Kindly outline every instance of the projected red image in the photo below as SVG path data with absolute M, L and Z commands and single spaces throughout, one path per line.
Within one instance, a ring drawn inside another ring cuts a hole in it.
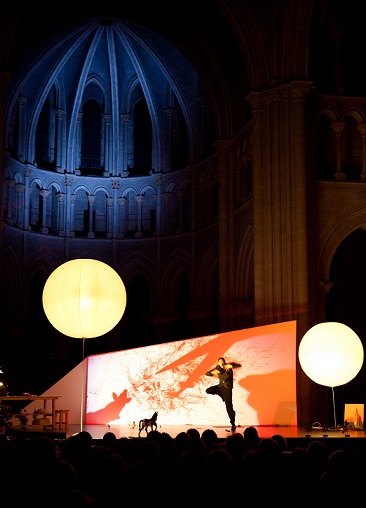
M 206 388 L 218 382 L 216 378 L 206 376 L 206 372 L 214 368 L 219 357 L 224 357 L 226 361 L 241 364 L 240 368 L 234 369 L 233 403 L 236 413 L 236 425 L 297 425 L 296 396 L 296 321 L 235 331 L 124 351 L 88 357 L 86 424 L 129 424 L 151 416 L 157 410 L 160 424 L 185 425 L 227 426 L 229 421 L 221 397 L 206 394 Z

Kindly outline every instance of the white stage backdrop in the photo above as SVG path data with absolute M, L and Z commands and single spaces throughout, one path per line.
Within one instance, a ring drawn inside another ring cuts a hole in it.
M 296 388 L 296 321 L 282 323 L 246 329 L 163 344 L 88 357 L 86 412 L 85 424 L 138 424 L 139 420 L 150 417 L 158 410 L 158 424 L 185 425 L 228 426 L 229 422 L 224 403 L 218 396 L 208 395 L 205 391 L 208 386 L 218 383 L 216 378 L 205 376 L 206 372 L 215 366 L 219 357 L 224 356 L 226 361 L 240 363 L 241 367 L 234 370 L 233 400 L 237 425 L 297 425 Z

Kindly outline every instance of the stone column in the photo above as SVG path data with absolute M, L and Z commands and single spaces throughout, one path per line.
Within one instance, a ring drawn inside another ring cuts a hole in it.
M 255 319 L 256 326 L 291 320 L 297 320 L 297 340 L 299 341 L 309 328 L 310 305 L 309 296 L 309 266 L 312 261 L 308 241 L 308 226 L 310 215 L 308 204 L 309 182 L 307 178 L 305 131 L 305 104 L 307 95 L 312 83 L 295 81 L 290 84 L 266 91 L 251 93 L 248 99 L 252 105 L 253 127 L 252 141 L 253 155 L 254 252 L 253 257 L 254 269 Z M 303 390 L 297 401 L 300 418 L 305 419 L 311 411 L 313 392 L 312 385 L 299 370 L 298 375 Z
M 56 118 L 57 114 L 57 110 L 52 107 L 50 111 L 50 116 L 48 126 L 49 124 L 48 139 L 48 147 L 47 154 L 48 162 L 56 166 L 55 159 L 56 155 L 56 131 L 57 127 L 56 126 L 57 122 Z
M 256 325 L 268 324 L 266 313 L 267 299 L 266 294 L 269 290 L 266 278 L 266 271 L 265 267 L 266 259 L 266 241 L 267 233 L 265 223 L 266 218 L 264 212 L 267 207 L 266 204 L 267 199 L 265 191 L 267 181 L 264 163 L 264 149 L 268 142 L 268 136 L 265 130 L 265 112 L 266 98 L 264 92 L 252 92 L 248 98 L 252 109 L 253 141 L 253 191 L 254 215 L 253 219 L 254 227 L 254 283 Z
M 19 96 L 17 100 L 18 108 L 18 122 L 19 120 L 18 126 L 19 132 L 18 136 L 17 155 L 21 162 L 25 162 L 26 157 L 25 150 L 25 108 L 27 101 L 25 97 Z
M 40 231 L 44 234 L 48 234 L 49 231 L 47 225 L 47 199 L 51 191 L 44 189 L 40 191 L 40 195 L 42 198 L 42 226 Z
M 121 171 L 121 176 L 127 177 L 129 173 L 128 170 L 128 166 L 129 162 L 128 158 L 129 138 L 129 124 L 131 117 L 131 115 L 127 113 L 122 114 L 122 133 L 121 154 L 120 159 L 122 164 Z
M 127 200 L 127 198 L 125 197 L 120 197 L 122 198 L 118 198 L 118 203 L 120 211 L 120 215 L 118 223 L 119 225 L 118 238 L 123 238 L 125 235 L 125 208 Z
M 198 136 L 197 149 L 197 160 L 203 160 L 205 153 L 205 141 L 206 119 L 207 97 L 202 95 L 198 98 L 197 102 L 199 110 L 198 113 L 197 138 Z
M 112 156 L 111 158 L 110 133 L 111 115 L 105 113 L 104 118 L 104 159 L 103 163 L 104 165 L 104 171 L 103 176 L 109 176 L 110 173 L 112 173 L 113 168 L 111 168 L 111 162 Z
M 73 193 L 70 197 L 70 232 L 69 236 L 74 238 L 75 234 L 75 229 L 74 231 L 75 224 L 74 220 L 75 216 L 75 209 L 76 195 L 74 194 Z
M 342 133 L 346 124 L 342 122 L 334 122 L 331 127 L 336 136 L 336 172 L 334 175 L 337 181 L 345 181 L 345 174 L 342 170 Z
M 91 195 L 88 196 L 89 210 L 89 221 L 88 238 L 94 238 L 95 234 L 94 235 L 93 224 L 93 205 L 95 200 L 95 196 Z
M 136 195 L 135 198 L 137 202 L 138 207 L 137 212 L 138 210 L 137 219 L 137 230 L 135 234 L 136 239 L 137 238 L 141 238 L 143 236 L 142 225 L 142 204 L 144 200 L 144 195 Z
M 112 237 L 114 238 L 118 238 L 118 212 L 119 208 L 118 201 L 118 192 L 120 185 L 120 181 L 116 179 L 117 180 L 112 180 L 113 197 L 113 201 L 112 206 L 113 206 L 112 213 L 113 211 L 112 218 L 112 224 L 111 229 Z
M 297 81 L 288 86 L 283 86 L 263 92 L 250 94 L 249 99 L 252 105 L 253 121 L 253 189 L 254 221 L 254 258 L 255 312 L 257 326 L 296 318 L 302 334 L 307 330 L 309 319 L 308 269 L 309 257 L 307 231 L 308 224 L 307 209 L 307 169 L 305 163 L 305 102 L 307 93 L 310 88 L 309 83 Z
M 74 164 L 74 168 L 71 168 L 76 171 L 75 172 L 76 175 L 80 175 L 81 173 L 80 169 L 81 165 L 82 149 L 82 125 L 83 113 L 79 112 L 77 117 L 76 130 L 76 140 L 74 152 L 75 152 L 74 159 L 75 157 Z M 69 167 L 67 171 L 71 172 Z
M 175 114 L 174 108 L 166 108 L 164 111 L 164 128 L 163 145 L 164 143 L 163 150 L 163 172 L 170 172 L 172 169 L 172 157 L 173 135 L 173 122 Z
M 183 189 L 179 189 L 177 190 L 178 202 L 178 226 L 176 230 L 176 234 L 180 234 L 184 232 L 183 221 L 183 200 L 186 194 L 185 190 Z
M 59 109 L 56 113 L 56 152 L 55 154 L 56 158 L 55 162 L 56 166 L 56 171 L 60 173 L 62 173 L 64 169 L 62 166 L 62 158 L 63 144 L 62 127 L 62 123 L 65 112 Z
M 14 221 L 12 215 L 12 210 L 13 206 L 12 199 L 12 191 L 15 185 L 15 181 L 14 180 L 6 179 L 7 197 L 6 219 L 6 222 L 11 225 L 14 225 Z
M 24 209 L 24 190 L 25 186 L 23 184 L 17 183 L 16 186 L 16 191 L 17 195 L 16 200 L 16 215 L 15 222 L 18 226 L 19 228 L 23 229 Z
M 191 226 L 191 231 L 196 231 L 197 227 L 197 218 L 196 220 L 197 214 L 196 208 L 197 184 L 197 167 L 195 166 L 191 166 L 191 182 L 192 180 L 191 189 L 191 223 L 190 228 Z
M 163 192 L 162 195 L 161 219 L 161 235 L 166 235 L 168 234 L 169 224 L 169 212 L 170 214 L 169 205 L 170 199 L 171 197 L 169 192 Z
M 307 184 L 305 106 L 307 94 L 310 88 L 309 83 L 295 82 L 291 85 L 292 113 L 291 138 L 293 142 L 293 151 L 289 151 L 293 160 L 288 167 L 293 169 L 292 174 L 287 174 L 287 179 L 292 188 L 291 192 L 292 200 L 291 206 L 292 222 L 292 232 L 287 232 L 286 237 L 290 233 L 292 237 L 292 241 L 294 281 L 286 285 L 286 294 L 288 295 L 291 287 L 295 289 L 291 312 L 287 317 L 296 318 L 299 337 L 303 336 L 309 328 L 309 262 L 311 263 L 308 240 L 308 188 Z M 289 252 L 287 259 L 291 260 Z M 283 271 L 287 268 L 283 266 Z
M 107 237 L 112 239 L 113 235 L 113 198 L 109 197 L 108 199 L 107 197 Z
M 65 194 L 61 193 L 57 195 L 57 206 L 58 210 L 57 221 L 57 231 L 59 236 L 63 236 L 65 233 L 65 229 L 64 225 L 65 223 L 65 219 L 64 214 L 65 216 L 64 208 L 65 198 Z
M 10 81 L 10 73 L 6 72 L 0 72 L 0 118 L 3 119 L 5 118 L 4 108 L 4 104 L 8 85 Z M 4 180 L 4 172 L 2 169 L 0 172 L 0 230 L 3 230 L 4 219 L 8 220 L 8 217 L 6 217 L 6 212 L 4 202 L 3 188 Z M 4 159 L 4 151 L 3 153 L 4 145 L 4 129 L 0 127 L 0 160 L 3 161 Z
M 231 140 L 222 140 L 215 143 L 218 156 L 218 165 L 220 196 L 219 209 L 219 282 L 220 304 L 220 331 L 225 332 L 231 330 L 235 321 L 235 306 L 233 305 L 235 290 L 235 281 L 234 277 L 235 271 L 234 240 L 233 187 L 233 144 Z
M 361 134 L 362 138 L 362 170 L 361 179 L 366 182 L 366 123 L 363 123 L 358 126 L 358 130 Z
M 64 210 L 65 218 L 65 236 L 70 238 L 71 234 L 71 223 L 73 215 L 72 216 L 71 203 L 71 189 L 73 182 L 74 178 L 70 175 L 66 175 L 65 178 L 66 197 L 65 212 Z
M 32 171 L 31 167 L 26 167 L 24 171 L 24 202 L 23 223 L 23 229 L 26 230 L 30 230 L 31 228 L 29 222 L 29 214 L 30 194 L 29 181 Z
M 159 236 L 161 235 L 161 227 L 162 215 L 161 211 L 162 205 L 162 193 L 163 177 L 161 174 L 154 177 L 154 181 L 156 185 L 157 198 L 156 199 L 156 235 Z

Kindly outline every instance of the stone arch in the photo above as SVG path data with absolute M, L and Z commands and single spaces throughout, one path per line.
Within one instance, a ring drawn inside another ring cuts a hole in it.
M 144 253 L 136 251 L 130 252 L 124 252 L 119 256 L 120 260 L 116 266 L 116 270 L 121 277 L 126 287 L 127 288 L 134 277 L 139 272 L 148 282 L 151 288 L 156 287 L 156 270 L 154 262 L 151 256 L 149 256 Z M 155 295 L 153 295 L 152 304 L 156 300 Z
M 218 300 L 218 273 L 217 266 L 218 262 L 216 249 L 212 246 L 207 246 L 205 253 L 197 269 L 195 294 L 197 301 L 202 302 L 204 306 L 208 308 L 212 307 L 212 301 L 215 305 L 216 300 Z
M 107 204 L 108 192 L 104 187 L 97 187 L 94 193 L 95 199 L 93 205 L 93 212 L 95 216 L 95 234 L 98 236 L 105 236 L 108 229 L 108 208 Z
M 88 233 L 89 219 L 89 205 L 88 198 L 90 194 L 89 190 L 84 186 L 80 186 L 75 189 L 74 195 L 76 199 L 75 200 L 73 220 L 73 229 L 77 236 L 84 236 Z
M 58 254 L 54 253 L 51 246 L 47 247 L 46 246 L 41 249 L 37 249 L 37 251 L 33 253 L 29 256 L 29 261 L 27 269 L 27 282 L 37 273 L 42 273 L 44 277 L 44 281 L 46 283 L 47 275 L 51 274 L 54 270 L 64 262 L 64 260 L 60 258 Z M 29 284 L 26 288 L 28 294 L 31 295 Z
M 60 186 L 56 183 L 52 182 L 49 186 L 50 193 L 47 198 L 46 203 L 46 226 L 55 233 L 57 233 L 59 221 L 58 200 L 58 195 L 60 192 Z
M 334 218 L 323 235 L 324 240 L 322 245 L 320 247 L 320 254 L 317 266 L 317 277 L 318 281 L 329 281 L 331 263 L 336 250 L 342 241 L 350 234 L 354 231 L 359 228 L 366 230 L 366 214 L 364 209 L 360 208 L 355 210 L 343 218 L 338 216 Z
M 161 274 L 160 298 L 161 302 L 164 302 L 165 310 L 170 313 L 174 313 L 177 309 L 177 305 L 180 285 L 185 273 L 190 279 L 190 255 L 182 249 L 177 249 L 164 260 L 164 269 Z
M 41 202 L 41 192 L 44 188 L 44 183 L 38 178 L 32 180 L 30 187 L 31 193 L 30 191 L 29 214 L 29 223 L 33 231 L 34 230 L 39 230 L 41 223 L 41 211 L 42 207 Z
M 135 197 L 139 194 L 131 187 L 125 190 L 122 197 L 128 198 L 125 205 L 125 229 L 127 237 L 134 237 L 137 230 L 138 224 L 138 205 Z
M 21 287 L 22 278 L 21 273 L 21 268 L 22 264 L 19 260 L 19 255 L 17 250 L 14 245 L 10 244 L 1 252 L 3 262 L 9 269 L 3 271 L 2 274 L 1 284 L 2 288 L 1 295 L 2 309 L 10 308 L 17 308 L 21 301 L 22 288 Z
M 366 246 L 366 230 L 363 228 L 356 228 L 343 239 L 338 246 L 332 259 L 329 278 L 330 282 L 330 290 L 327 299 L 327 309 L 326 316 L 327 320 L 336 320 L 348 324 L 358 333 L 362 332 L 364 325 L 364 321 L 363 310 L 366 304 L 366 271 L 364 262 L 364 254 Z M 356 329 L 353 324 L 357 324 Z
M 146 185 L 142 187 L 140 194 L 144 196 L 142 207 L 142 229 L 145 236 L 153 236 L 156 231 L 156 215 L 157 199 L 156 191 L 152 185 Z
M 151 290 L 151 281 L 141 272 L 139 271 L 133 274 L 126 287 L 127 296 L 127 301 L 126 308 L 123 319 L 124 323 L 124 330 L 123 334 L 131 341 L 137 339 L 141 341 L 150 343 L 154 341 L 155 335 L 151 321 L 152 309 L 151 309 L 153 297 Z
M 365 115 L 360 111 L 356 109 L 352 108 L 347 108 L 341 112 L 341 121 L 345 121 L 346 117 L 352 117 L 356 120 L 358 125 L 364 122 L 365 122 Z
M 364 345 L 364 336 L 365 324 L 364 313 L 366 305 L 366 267 L 364 261 L 364 253 L 366 249 L 366 227 L 356 227 L 339 243 L 332 259 L 330 269 L 328 291 L 325 295 L 325 321 L 336 321 L 344 324 L 351 328 L 359 337 Z M 366 380 L 366 371 L 363 367 L 354 379 L 344 385 L 337 387 L 336 410 L 337 414 L 343 414 L 344 406 L 344 401 L 352 400 L 355 394 L 363 394 Z

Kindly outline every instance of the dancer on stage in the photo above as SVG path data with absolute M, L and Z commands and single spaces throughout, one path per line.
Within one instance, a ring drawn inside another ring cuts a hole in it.
M 219 357 L 217 366 L 205 373 L 208 376 L 216 376 L 219 380 L 219 384 L 207 388 L 206 393 L 213 395 L 219 395 L 225 404 L 227 413 L 229 417 L 231 425 L 231 431 L 235 433 L 236 429 L 235 418 L 236 414 L 233 405 L 232 397 L 233 383 L 233 369 L 241 366 L 240 364 L 231 362 L 232 363 L 226 363 L 225 358 Z

